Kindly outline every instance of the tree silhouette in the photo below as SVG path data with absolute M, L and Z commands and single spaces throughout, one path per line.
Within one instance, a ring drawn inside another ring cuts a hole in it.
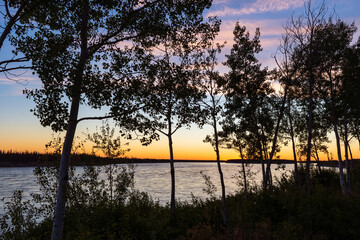
M 279 131 L 280 131 L 283 118 L 287 117 L 288 124 L 282 124 L 284 125 L 288 125 L 290 133 L 292 144 L 294 160 L 294 175 L 296 183 L 298 183 L 298 176 L 297 161 L 295 147 L 295 142 L 293 128 L 293 123 L 291 115 L 291 101 L 290 99 L 293 92 L 292 90 L 294 86 L 297 72 L 299 68 L 299 62 L 296 58 L 294 52 L 294 45 L 288 33 L 285 30 L 285 34 L 282 35 L 282 43 L 278 48 L 277 53 L 280 53 L 280 57 L 276 54 L 274 57 L 276 63 L 278 67 L 277 76 L 279 82 L 283 88 L 282 92 L 280 94 L 281 100 L 279 112 L 277 118 L 274 134 L 271 150 L 267 167 L 267 172 L 269 172 L 272 160 L 274 156 L 278 140 Z M 265 176 L 268 178 L 270 176 Z
M 347 128 L 347 110 L 341 107 L 343 106 L 341 96 L 342 81 L 340 67 L 346 52 L 349 47 L 352 40 L 352 37 L 356 29 L 354 24 L 347 24 L 340 20 L 332 20 L 331 18 L 321 26 L 315 34 L 314 41 L 318 49 L 318 52 L 321 57 L 318 63 L 317 78 L 320 79 L 319 84 L 319 92 L 325 104 L 325 109 L 329 112 L 328 116 L 331 116 L 329 120 L 333 125 L 336 141 L 339 165 L 340 183 L 344 194 L 347 192 L 343 174 L 342 157 L 340 143 L 340 132 L 339 128 L 340 124 L 340 119 L 344 119 L 345 124 L 345 128 Z M 345 151 L 347 156 L 347 143 L 345 143 Z
M 0 13 L 4 19 L 1 23 L 0 28 L 3 30 L 0 33 L 0 52 L 7 39 L 10 43 L 12 40 L 12 34 L 16 36 L 24 33 L 25 29 L 31 27 L 31 22 L 28 20 L 39 14 L 41 8 L 47 8 L 51 6 L 51 2 L 39 0 L 34 1 L 28 0 L 23 1 L 17 0 L 4 0 Z M 15 73 L 15 70 L 26 69 L 30 68 L 29 64 L 24 64 L 30 60 L 25 56 L 19 56 L 15 52 L 11 58 L 9 53 L 8 58 L 4 58 L 0 59 L 0 73 L 3 73 L 8 79 L 17 81 L 19 81 L 12 77 L 20 75 Z
M 301 59 L 302 65 L 300 69 L 299 68 L 301 78 L 304 86 L 308 86 L 302 90 L 307 89 L 307 93 L 303 91 L 303 96 L 306 96 L 308 100 L 308 118 L 307 122 L 308 126 L 306 165 L 306 185 L 307 193 L 310 194 L 310 167 L 312 143 L 313 106 L 313 91 L 315 80 L 314 72 L 316 57 L 319 57 L 316 46 L 314 44 L 314 37 L 315 33 L 323 22 L 325 21 L 326 10 L 324 2 L 318 7 L 313 8 L 310 0 L 305 5 L 305 10 L 304 15 L 297 18 L 292 17 L 286 27 L 286 31 L 291 40 L 295 44 L 297 59 Z
M 184 26 L 181 30 L 170 29 L 166 37 L 154 48 L 145 48 L 143 49 L 148 57 L 148 63 L 143 66 L 143 72 L 147 72 L 143 76 L 149 84 L 146 86 L 148 90 L 147 105 L 142 109 L 143 115 L 137 117 L 137 121 L 143 128 L 139 129 L 142 133 L 152 131 L 150 139 L 143 139 L 143 144 L 150 144 L 151 138 L 156 139 L 156 135 L 159 133 L 167 137 L 169 146 L 170 160 L 171 186 L 171 199 L 170 204 L 172 213 L 175 213 L 175 172 L 173 146 L 173 136 L 180 128 L 185 127 L 189 128 L 192 123 L 198 123 L 201 127 L 204 123 L 204 115 L 198 103 L 204 96 L 198 87 L 201 78 L 200 65 L 196 60 L 203 48 L 207 47 L 218 31 L 220 22 L 215 19 L 210 19 L 209 23 L 202 23 L 192 26 Z
M 108 121 L 105 121 L 104 120 L 99 132 L 98 130 L 92 134 L 88 133 L 86 139 L 90 141 L 94 144 L 92 147 L 93 154 L 100 150 L 105 156 L 111 160 L 125 155 L 131 149 L 123 149 L 123 145 L 128 145 L 128 143 L 121 143 L 120 135 L 116 136 L 115 133 L 115 128 L 111 128 Z M 105 168 L 105 172 L 107 175 L 109 183 L 110 199 L 112 202 L 113 198 L 113 188 L 114 176 L 117 174 L 118 170 L 117 166 L 112 162 Z
M 268 158 L 268 145 L 270 141 L 270 133 L 273 127 L 271 113 L 269 106 L 269 97 L 272 92 L 269 82 L 266 81 L 267 73 L 267 69 L 261 69 L 261 65 L 255 55 L 262 50 L 259 39 L 260 33 L 258 28 L 252 41 L 250 39 L 249 34 L 246 30 L 246 27 L 242 27 L 237 23 L 234 30 L 234 39 L 235 43 L 230 53 L 227 57 L 226 65 L 230 68 L 230 72 L 226 76 L 226 81 L 224 85 L 226 92 L 225 114 L 226 118 L 221 125 L 224 127 L 237 125 L 242 127 L 236 128 L 246 132 L 240 135 L 244 136 L 247 142 L 247 155 L 255 159 L 259 159 L 262 165 L 263 185 L 265 188 L 267 183 L 266 176 L 265 163 Z
M 353 46 L 347 48 L 347 50 L 344 55 L 343 61 L 341 63 L 341 89 L 340 93 L 341 95 L 342 105 L 344 112 L 344 119 L 343 117 L 344 128 L 343 139 L 345 147 L 346 167 L 348 187 L 348 192 L 351 193 L 350 176 L 350 167 L 348 161 L 348 156 L 350 152 L 351 161 L 353 159 L 352 154 L 349 142 L 351 138 L 357 139 L 360 147 L 359 123 L 360 109 L 357 100 L 360 95 L 360 47 L 360 38 Z M 352 161 L 353 166 L 354 161 Z
M 342 97 L 343 97 L 342 91 L 343 81 L 341 67 L 342 63 L 349 48 L 354 34 L 356 30 L 355 24 L 348 24 L 340 20 L 335 20 L 329 19 L 326 25 L 319 31 L 318 38 L 321 48 L 321 52 L 322 60 L 320 66 L 320 70 L 322 73 L 322 94 L 333 125 L 335 134 L 338 154 L 339 165 L 340 183 L 344 194 L 345 192 L 350 193 L 350 172 L 347 170 L 347 178 L 346 184 L 344 181 L 341 150 L 340 144 L 341 138 L 341 125 L 344 125 L 346 139 L 344 140 L 345 156 L 346 165 L 349 166 L 348 159 L 347 129 L 349 112 Z
M 44 88 L 36 90 L 27 90 L 28 97 L 33 99 L 37 105 L 33 113 L 39 118 L 42 125 L 49 126 L 55 131 L 66 130 L 66 134 L 61 158 L 58 191 L 52 235 L 52 239 L 62 239 L 64 221 L 66 190 L 71 149 L 77 126 L 80 121 L 94 119 L 103 119 L 112 117 L 113 112 L 106 116 L 78 118 L 80 104 L 86 104 L 93 108 L 120 103 L 124 103 L 111 109 L 124 119 L 139 108 L 135 105 L 137 98 L 127 93 L 134 93 L 139 87 L 136 76 L 136 70 L 132 62 L 122 61 L 119 69 L 127 65 L 129 70 L 123 74 L 120 82 L 113 78 L 112 57 L 118 56 L 132 54 L 131 47 L 123 46 L 137 44 L 149 46 L 156 44 L 170 30 L 175 30 L 183 26 L 196 24 L 202 20 L 202 12 L 206 7 L 210 7 L 211 1 L 206 0 L 193 2 L 187 1 L 131 1 L 127 0 L 119 1 L 97 1 L 83 0 L 81 1 L 59 1 L 53 2 L 52 8 L 45 9 L 37 16 L 31 19 L 36 24 L 34 28 L 28 29 L 30 34 L 22 34 L 17 36 L 14 43 L 19 51 L 32 61 L 34 71 L 42 81 Z
M 226 197 L 225 185 L 220 160 L 218 125 L 219 120 L 219 116 L 222 110 L 222 100 L 224 92 L 223 88 L 221 87 L 222 77 L 215 69 L 217 65 L 217 54 L 221 54 L 221 50 L 224 46 L 224 45 L 216 44 L 216 46 L 212 45 L 211 47 L 207 48 L 204 54 L 201 58 L 201 62 L 204 62 L 203 77 L 200 87 L 207 97 L 202 100 L 201 103 L 207 114 L 208 112 L 208 119 L 207 123 L 213 127 L 213 137 L 208 135 L 204 141 L 205 142 L 210 142 L 216 154 L 216 158 L 218 170 L 220 178 L 221 188 L 222 192 L 223 222 L 225 227 L 227 224 Z

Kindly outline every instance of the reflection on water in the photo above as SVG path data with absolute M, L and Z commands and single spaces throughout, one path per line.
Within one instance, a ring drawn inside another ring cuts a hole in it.
M 200 171 L 211 177 L 211 179 L 217 188 L 217 196 L 221 194 L 220 180 L 216 163 L 199 163 L 195 162 L 189 163 L 180 162 L 175 164 L 176 190 L 176 198 L 181 201 L 191 201 L 191 192 L 197 197 L 204 199 L 208 196 L 201 190 L 206 186 L 200 173 Z M 135 188 L 141 191 L 150 193 L 153 198 L 160 201 L 161 204 L 166 204 L 170 199 L 170 168 L 168 163 L 147 163 L 145 164 L 137 164 L 135 172 Z M 29 197 L 31 193 L 35 193 L 39 191 L 35 176 L 33 174 L 34 167 L 21 167 L 17 168 L 0 168 L 0 199 L 11 196 L 14 190 L 23 190 L 25 198 Z M 227 194 L 234 194 L 238 189 L 236 182 L 232 177 L 238 174 L 241 164 L 223 163 L 222 166 Z M 255 174 L 255 180 L 259 185 L 261 178 L 260 165 L 254 164 L 251 169 Z M 275 171 L 276 165 L 272 165 L 272 172 L 273 178 L 280 176 L 285 171 L 281 170 Z M 292 170 L 293 165 L 286 165 L 286 170 Z M 0 206 L 0 214 L 4 212 L 2 203 Z M 82 171 L 82 167 L 77 167 L 76 171 Z

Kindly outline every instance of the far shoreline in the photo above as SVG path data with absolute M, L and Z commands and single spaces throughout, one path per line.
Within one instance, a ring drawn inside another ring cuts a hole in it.
M 0 150 L 0 168 L 21 167 L 30 167 L 53 166 L 59 166 L 60 154 L 31 152 L 14 152 L 10 151 L 6 152 Z M 138 164 L 161 163 L 170 163 L 169 159 L 134 158 L 129 158 L 125 157 L 113 159 L 89 154 L 74 154 L 71 158 L 71 164 L 74 166 L 98 166 L 112 164 Z M 231 164 L 239 164 L 243 163 L 256 164 L 260 164 L 260 160 L 255 160 L 249 159 L 245 160 L 237 159 L 229 159 L 227 160 L 221 160 L 222 163 Z M 312 164 L 320 163 L 320 166 L 329 167 L 338 167 L 338 160 L 320 160 L 319 162 L 315 161 L 311 161 Z M 212 163 L 217 161 L 215 160 L 199 160 L 175 159 L 174 162 L 201 163 Z M 271 163 L 274 164 L 294 164 L 294 160 L 282 159 L 273 159 Z M 360 162 L 360 159 L 354 159 L 354 163 Z M 297 162 L 304 164 L 305 161 Z

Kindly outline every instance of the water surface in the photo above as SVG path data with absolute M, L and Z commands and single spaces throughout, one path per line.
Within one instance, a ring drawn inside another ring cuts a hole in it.
M 206 186 L 200 171 L 211 177 L 211 180 L 217 188 L 216 194 L 220 197 L 221 191 L 219 176 L 216 162 L 192 162 L 188 163 L 180 162 L 175 164 L 176 192 L 176 198 L 181 201 L 192 201 L 191 193 L 195 196 L 204 199 L 209 197 L 203 190 Z M 135 177 L 135 189 L 149 193 L 154 199 L 159 200 L 161 204 L 166 204 L 170 199 L 170 190 L 171 186 L 170 169 L 169 163 L 146 163 L 142 164 L 136 164 Z M 34 167 L 13 167 L 11 168 L 0 168 L 0 199 L 10 197 L 15 190 L 23 190 L 25 198 L 29 198 L 30 194 L 39 192 L 39 188 L 36 182 L 36 178 L 33 174 Z M 233 177 L 238 174 L 242 164 L 226 163 L 222 163 L 222 167 L 226 189 L 226 194 L 233 194 L 240 189 L 237 185 L 236 181 Z M 257 164 L 249 165 L 254 175 L 254 180 L 259 184 L 261 181 L 261 165 Z M 273 165 L 272 170 L 273 178 L 279 177 L 285 170 L 275 171 L 278 165 Z M 81 172 L 84 167 L 77 167 L 75 171 Z M 292 170 L 293 165 L 287 165 L 286 170 Z M 3 204 L 0 204 L 0 214 L 3 213 Z

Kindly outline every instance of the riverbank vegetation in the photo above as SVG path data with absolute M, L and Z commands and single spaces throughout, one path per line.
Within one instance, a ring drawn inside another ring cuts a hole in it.
M 310 196 L 306 192 L 305 181 L 305 167 L 299 167 L 299 185 L 295 182 L 293 173 L 278 180 L 271 188 L 263 189 L 250 183 L 245 194 L 243 185 L 239 184 L 238 193 L 226 197 L 226 204 L 228 213 L 227 226 L 223 226 L 221 198 L 216 197 L 211 181 L 206 181 L 208 185 L 204 189 L 208 194 L 208 199 L 204 200 L 194 197 L 191 202 L 176 202 L 176 215 L 171 215 L 170 205 L 162 206 L 149 195 L 134 189 L 134 166 L 125 167 L 114 167 L 112 174 L 114 183 L 110 186 L 109 177 L 101 178 L 100 173 L 105 171 L 105 167 L 85 167 L 84 172 L 75 175 L 72 168 L 70 173 L 64 234 L 64 239 L 203 239 L 347 239 L 357 239 L 360 233 L 360 196 L 358 190 L 360 186 L 360 179 L 353 178 L 353 196 L 345 196 L 341 193 L 337 170 L 323 168 L 320 173 L 316 167 L 311 170 L 312 191 Z M 56 185 L 58 170 L 54 167 L 37 168 L 34 172 L 41 187 L 41 193 L 32 195 L 31 200 L 24 200 L 21 191 L 16 191 L 11 199 L 6 200 L 7 213 L 1 218 L 0 225 L 2 233 L 0 239 L 49 239 L 51 235 L 53 206 L 56 198 Z M 360 170 L 357 165 L 356 171 Z M 107 172 L 106 177 L 111 173 Z

